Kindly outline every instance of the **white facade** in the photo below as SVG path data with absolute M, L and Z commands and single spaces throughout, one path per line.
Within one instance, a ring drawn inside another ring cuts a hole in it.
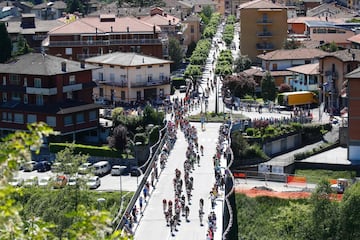
M 282 60 L 262 60 L 262 68 L 267 70 L 270 71 L 281 71 L 291 67 L 298 66 L 306 64 L 317 63 L 319 62 L 318 58 L 315 58 L 311 59 L 302 59 Z

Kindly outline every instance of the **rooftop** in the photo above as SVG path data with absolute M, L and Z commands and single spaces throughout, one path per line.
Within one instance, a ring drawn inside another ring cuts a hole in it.
M 68 6 L 67 5 L 64 1 L 53 1 L 55 2 L 50 1 L 48 2 L 44 2 L 40 4 L 34 5 L 33 9 L 37 9 L 39 10 L 44 9 L 50 7 L 56 9 L 64 9 Z
M 309 75 L 318 75 L 320 73 L 319 70 L 319 63 L 315 63 L 311 64 L 306 64 L 294 67 L 288 68 L 287 69 L 287 70 L 298 73 Z
M 242 9 L 286 9 L 286 7 L 282 5 L 271 2 L 273 1 L 261 0 L 254 0 L 256 1 L 251 1 L 241 4 L 239 8 Z
M 356 61 L 360 62 L 360 49 L 345 49 L 347 50 L 342 50 L 334 52 L 328 53 L 325 55 L 321 57 L 323 58 L 331 56 L 330 57 L 332 56 L 337 58 L 344 62 L 355 61 Z
M 304 48 L 299 48 L 297 49 L 286 50 L 286 49 L 277 50 L 258 55 L 257 57 L 262 60 L 273 60 L 271 61 L 278 60 L 284 60 L 305 59 L 309 59 L 318 58 L 326 54 L 327 53 L 323 51 L 318 49 Z
M 152 16 L 148 16 L 141 18 L 142 21 L 146 21 L 146 22 L 154 25 L 159 26 L 169 25 L 169 22 L 171 22 L 171 25 L 175 25 L 179 23 L 180 21 L 180 19 L 174 16 L 166 14 L 162 15 L 156 14 Z

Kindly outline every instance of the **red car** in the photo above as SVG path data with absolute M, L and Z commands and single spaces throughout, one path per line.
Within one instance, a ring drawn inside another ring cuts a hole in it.
M 66 186 L 68 181 L 67 177 L 63 175 L 58 175 L 60 176 L 57 176 L 54 182 L 54 188 L 62 188 Z

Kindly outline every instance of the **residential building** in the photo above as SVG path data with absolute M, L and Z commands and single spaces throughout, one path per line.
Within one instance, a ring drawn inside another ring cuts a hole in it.
M 112 103 L 131 103 L 140 102 L 148 100 L 152 101 L 153 100 L 163 99 L 170 94 L 170 67 L 171 61 L 134 53 L 116 52 L 86 59 L 85 62 L 102 67 L 93 71 L 93 78 L 98 85 L 94 90 L 94 98 L 101 100 L 106 100 Z
M 12 2 L 6 1 L 4 1 L 0 3 L 0 19 L 12 17 L 16 17 L 20 15 L 19 14 L 18 8 L 13 5 Z
M 187 6 L 192 9 L 192 12 L 197 13 L 198 13 L 202 12 L 203 8 L 207 6 L 209 6 L 215 11 L 217 11 L 221 9 L 222 7 L 219 6 L 224 5 L 224 0 L 216 0 L 218 1 L 210 0 L 180 0 L 179 3 L 183 5 L 181 6 Z M 223 12 L 222 14 L 224 14 Z
M 188 46 L 193 42 L 198 42 L 201 38 L 201 27 L 200 22 L 201 20 L 196 14 L 186 17 L 182 23 L 183 27 L 182 32 L 183 30 L 182 38 L 183 36 L 183 45 Z
M 64 23 L 60 21 L 56 20 L 49 20 L 47 21 L 36 19 L 34 14 L 22 14 L 21 19 L 17 20 L 6 21 L 6 27 L 13 44 L 13 50 L 16 51 L 17 47 L 16 43 L 17 43 L 20 36 L 24 37 L 31 48 L 36 52 L 41 52 L 41 47 L 42 41 L 46 38 L 49 31 L 54 28 L 63 25 Z
M 360 49 L 360 34 L 357 34 L 353 36 L 348 39 L 347 39 L 351 44 L 351 48 L 356 49 Z
M 345 75 L 351 72 L 360 66 L 360 50 L 356 49 L 348 49 L 326 54 L 319 59 L 319 63 L 320 79 L 322 94 L 322 101 L 325 105 L 325 109 L 327 109 L 330 114 L 338 115 L 343 108 L 347 106 L 347 100 L 346 95 L 343 95 L 344 87 L 347 83 L 345 79 Z
M 35 14 L 36 18 L 38 18 L 42 20 L 52 20 L 57 19 L 62 17 L 64 12 L 66 12 L 67 4 L 63 1 L 53 1 L 55 2 L 49 1 L 51 2 L 45 2 L 36 5 L 32 8 L 31 13 Z
M 286 79 L 286 83 L 290 85 L 294 92 L 295 91 L 318 91 L 319 89 L 319 79 L 320 75 L 319 70 L 319 63 L 314 63 L 310 64 L 306 64 L 289 68 L 286 69 L 290 71 L 294 74 Z
M 93 104 L 92 91 L 95 84 L 92 80 L 92 72 L 96 67 L 82 63 L 68 60 L 53 56 L 37 53 L 31 53 L 17 57 L 9 64 L 0 64 L 0 77 L 1 81 L 0 90 L 0 102 L 1 122 L 0 127 L 1 135 L 5 135 L 11 131 L 20 130 L 27 130 L 27 124 L 41 121 L 46 123 L 60 133 L 60 136 L 67 137 L 68 140 L 75 140 L 79 134 L 90 134 L 89 131 L 97 132 L 99 118 L 98 113 L 99 105 Z
M 241 34 L 240 43 L 241 55 L 247 55 L 254 63 L 256 60 L 256 56 L 262 53 L 282 48 L 284 43 L 287 38 L 287 11 L 286 7 L 266 0 L 255 0 L 240 5 L 240 24 Z
M 43 42 L 43 46 L 46 50 L 48 54 L 59 56 L 70 59 L 79 60 L 87 58 L 117 51 L 128 52 L 134 52 L 161 58 L 168 58 L 167 39 L 161 39 L 160 35 L 161 31 L 160 27 L 153 25 L 132 17 L 125 17 L 119 18 L 114 15 L 101 15 L 98 17 L 90 17 L 80 18 L 74 21 L 54 29 L 48 33 L 48 38 Z
M 337 2 L 339 1 L 333 1 L 330 3 L 323 3 L 320 5 L 307 10 L 306 15 L 306 16 L 313 17 L 320 17 L 349 19 L 355 16 L 356 16 L 356 12 L 346 7 L 342 6 Z

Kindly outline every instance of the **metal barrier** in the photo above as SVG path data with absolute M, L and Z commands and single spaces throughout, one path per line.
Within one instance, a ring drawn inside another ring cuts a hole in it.
M 165 127 L 159 131 L 159 138 L 158 142 L 153 145 L 150 149 L 150 154 L 147 161 L 141 166 L 137 168 L 141 170 L 141 171 L 145 170 L 143 177 L 136 191 L 130 201 L 123 214 L 122 215 L 119 211 L 119 217 L 121 214 L 121 218 L 114 230 L 119 230 L 124 228 L 126 218 L 125 217 L 125 213 L 130 213 L 137 201 L 141 193 L 143 188 L 147 181 L 152 169 L 150 166 L 157 160 L 162 149 L 164 145 L 168 138 L 167 124 L 165 124 Z M 115 224 L 118 219 L 114 219 L 112 224 Z M 130 232 L 132 230 L 126 229 Z

